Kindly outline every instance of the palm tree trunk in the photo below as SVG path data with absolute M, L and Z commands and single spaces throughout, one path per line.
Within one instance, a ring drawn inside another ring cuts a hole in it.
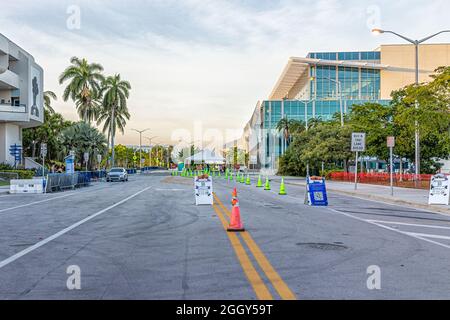
M 115 107 L 114 105 L 112 109 L 111 122 L 111 143 L 112 152 L 111 161 L 112 167 L 114 167 L 115 163 L 115 152 L 114 147 L 115 125 Z

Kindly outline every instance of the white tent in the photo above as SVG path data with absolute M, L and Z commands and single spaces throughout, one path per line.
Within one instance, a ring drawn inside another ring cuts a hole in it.
M 190 164 L 193 160 L 195 164 L 196 163 L 214 164 L 222 164 L 226 161 L 223 157 L 216 155 L 214 151 L 208 150 L 202 150 L 202 151 L 191 156 L 185 159 L 184 162 L 186 164 Z

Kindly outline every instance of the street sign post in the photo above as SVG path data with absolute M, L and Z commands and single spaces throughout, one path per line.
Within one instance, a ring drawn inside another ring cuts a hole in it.
M 351 151 L 356 153 L 355 160 L 355 190 L 357 190 L 358 170 L 358 156 L 359 152 L 364 152 L 366 149 L 365 143 L 366 133 L 352 133 Z
M 97 154 L 98 169 L 100 170 L 101 163 L 102 159 L 102 155 L 101 154 Z
M 10 150 L 10 155 L 14 157 L 15 163 L 14 167 L 17 168 L 17 162 L 20 162 L 21 160 L 22 151 L 22 147 L 21 145 L 13 144 L 15 145 L 10 145 L 9 152 Z
M 41 146 L 41 156 L 43 160 L 42 171 L 42 175 L 44 186 L 44 194 L 46 190 L 45 185 L 46 181 L 45 180 L 45 158 L 47 154 L 47 145 L 46 143 L 42 143 Z
M 88 170 L 87 170 L 89 158 L 89 152 L 84 152 L 84 156 L 85 168 L 86 173 Z
M 395 146 L 395 138 L 394 136 L 390 136 L 388 137 L 387 138 L 387 146 L 389 147 L 390 151 L 390 178 L 391 196 L 395 195 L 394 194 L 393 183 L 393 169 L 394 171 L 393 164 L 393 149 Z

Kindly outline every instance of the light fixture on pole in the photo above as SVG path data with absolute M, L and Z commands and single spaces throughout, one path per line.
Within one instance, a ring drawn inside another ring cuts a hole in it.
M 440 34 L 445 33 L 450 33 L 450 30 L 444 30 L 431 35 L 426 37 L 419 40 L 414 40 L 390 30 L 385 30 L 377 28 L 371 30 L 373 34 L 377 35 L 385 33 L 389 33 L 397 36 L 414 45 L 415 47 L 415 84 L 418 85 L 419 83 L 419 45 L 424 42 Z M 420 173 L 420 140 L 418 124 L 417 119 L 415 122 L 415 166 L 416 182 L 418 178 Z M 416 101 L 416 109 L 418 109 L 418 104 Z
M 143 137 L 148 140 L 149 140 L 149 163 L 150 167 L 152 165 L 151 162 L 152 145 L 152 140 L 158 137 L 159 136 L 155 136 L 151 137 Z
M 131 129 L 132 130 L 138 132 L 140 136 L 139 153 L 139 167 L 141 171 L 142 169 L 142 133 L 147 131 L 151 129 L 148 128 L 143 130 Z

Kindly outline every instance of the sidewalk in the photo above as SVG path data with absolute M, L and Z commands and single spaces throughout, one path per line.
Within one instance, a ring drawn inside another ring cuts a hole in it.
M 8 193 L 10 188 L 10 186 L 0 186 L 0 194 Z
M 389 186 L 374 185 L 366 184 L 358 184 L 358 189 L 354 191 L 354 183 L 331 181 L 326 181 L 327 190 L 345 195 L 353 196 L 363 198 L 411 207 L 418 208 L 441 213 L 450 214 L 450 206 L 438 205 L 428 205 L 428 190 L 394 187 L 394 196 L 391 196 Z M 286 184 L 305 186 L 305 180 L 295 177 L 286 177 L 285 180 Z

